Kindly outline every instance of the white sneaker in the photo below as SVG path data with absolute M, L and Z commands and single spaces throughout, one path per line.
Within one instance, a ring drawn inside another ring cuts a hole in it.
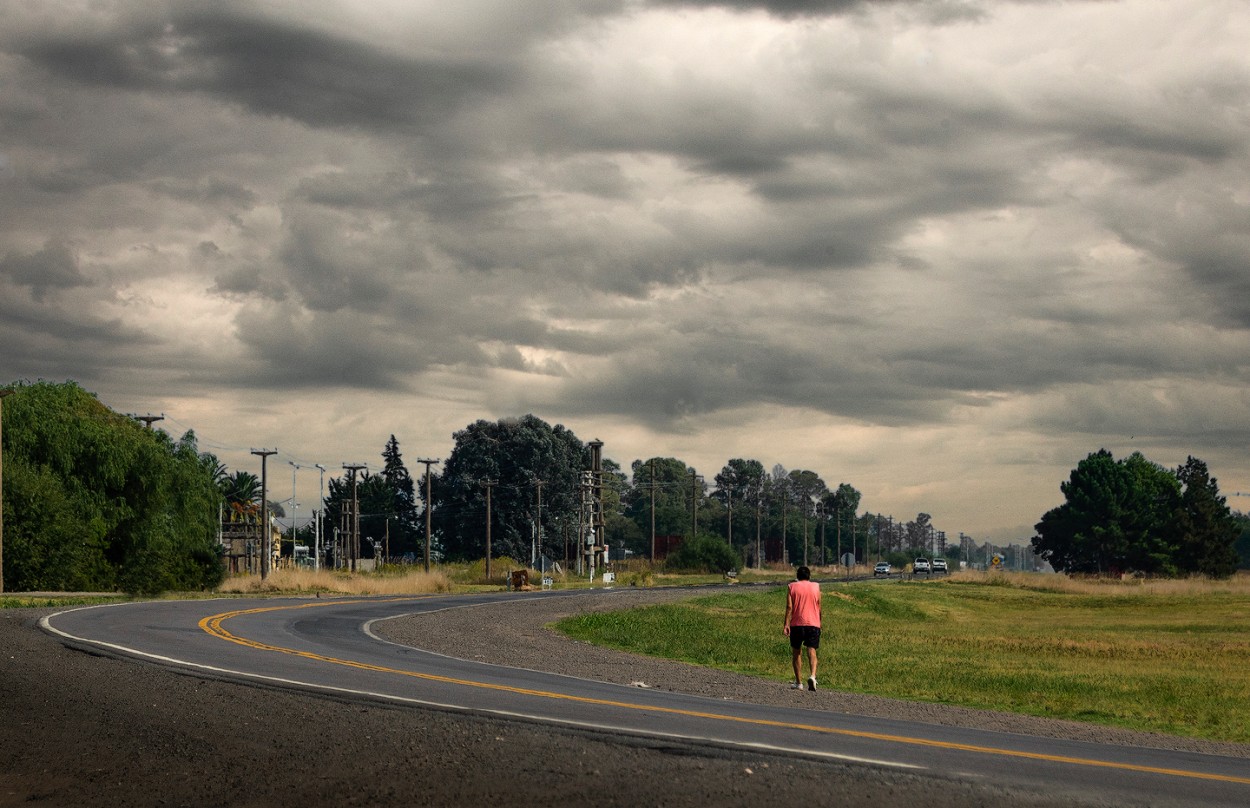
M 808 690 L 813 691 L 817 690 L 817 685 L 815 677 L 809 677 L 807 681 Z
M 802 689 L 802 684 L 796 681 L 791 683 L 790 689 Z

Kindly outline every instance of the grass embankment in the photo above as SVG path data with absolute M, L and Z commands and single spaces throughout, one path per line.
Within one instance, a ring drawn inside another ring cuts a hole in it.
M 1186 581 L 1113 584 L 1072 581 L 1061 576 L 962 574 L 934 581 L 825 586 L 820 676 L 833 689 L 913 700 L 970 706 L 1209 739 L 1250 743 L 1250 579 L 1243 577 L 1228 583 Z M 788 640 L 781 634 L 784 589 L 735 591 L 685 602 L 621 612 L 583 615 L 560 622 L 559 628 L 575 638 L 635 652 L 676 659 L 772 679 L 789 678 Z

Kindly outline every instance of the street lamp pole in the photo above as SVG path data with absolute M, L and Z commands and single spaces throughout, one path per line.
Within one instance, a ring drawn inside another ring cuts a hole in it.
M 322 523 L 325 517 L 324 476 L 326 469 L 324 465 L 319 463 L 314 466 L 320 471 L 320 478 L 319 509 L 315 523 L 314 571 L 319 570 L 319 564 L 321 549 Z
M 291 500 L 292 506 L 292 527 L 291 531 L 292 545 L 291 562 L 292 570 L 296 569 L 296 553 L 297 517 L 298 503 L 296 499 L 296 475 L 301 466 L 293 461 L 287 461 L 292 467 L 292 496 Z

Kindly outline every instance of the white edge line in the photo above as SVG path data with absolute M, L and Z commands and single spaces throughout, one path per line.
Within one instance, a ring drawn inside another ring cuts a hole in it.
M 373 632 L 372 626 L 376 623 L 412 616 L 420 616 L 451 610 L 483 607 L 508 602 L 503 600 L 447 606 L 437 609 L 391 615 L 372 619 L 362 624 L 361 629 L 365 634 L 376 642 L 445 659 L 476 665 L 507 670 L 515 670 L 547 676 L 579 681 L 591 682 L 634 690 L 634 685 L 588 678 L 558 672 L 515 665 L 507 665 L 438 652 L 412 645 L 408 645 L 388 639 Z M 693 698 L 708 699 L 719 702 L 721 700 L 714 697 L 683 693 Z M 691 664 L 676 660 L 667 660 L 676 664 Z M 563 637 L 567 642 L 578 642 L 571 638 Z
M 78 637 L 51 625 L 49 619 L 65 611 L 40 618 L 40 625 L 51 633 L 73 641 L 159 662 L 176 667 L 180 667 L 312 690 L 467 713 L 480 714 L 574 728 L 644 737 L 666 739 L 783 754 L 892 768 L 916 770 L 927 768 L 922 766 L 808 749 L 653 731 L 615 725 L 555 718 L 515 711 L 480 708 L 395 695 L 312 683 L 252 673 L 187 661 L 142 651 L 117 644 Z

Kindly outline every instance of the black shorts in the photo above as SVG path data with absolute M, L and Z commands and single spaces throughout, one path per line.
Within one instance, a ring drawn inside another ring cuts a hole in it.
M 813 626 L 791 626 L 790 631 L 790 644 L 793 649 L 799 649 L 805 644 L 810 648 L 815 649 L 819 648 L 821 632 L 821 628 Z

